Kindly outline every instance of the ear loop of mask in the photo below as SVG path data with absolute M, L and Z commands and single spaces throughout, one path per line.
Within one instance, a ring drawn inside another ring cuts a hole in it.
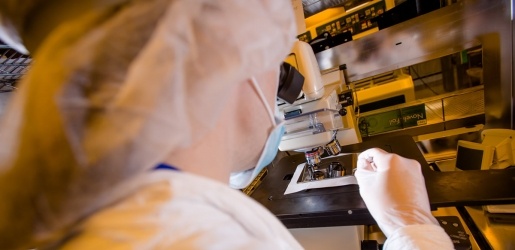
M 273 113 L 271 108 L 265 97 L 265 96 L 262 91 L 258 84 L 256 79 L 253 77 L 252 76 L 251 81 L 252 85 L 255 90 L 263 103 L 265 106 L 267 110 L 271 120 L 274 126 L 276 126 L 277 125 L 276 120 Z

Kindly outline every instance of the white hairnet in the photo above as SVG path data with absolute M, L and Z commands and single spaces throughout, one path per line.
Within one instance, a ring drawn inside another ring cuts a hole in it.
M 252 76 L 279 66 L 289 51 L 294 38 L 293 15 L 289 0 L 217 0 L 133 0 L 121 5 L 90 11 L 58 27 L 49 35 L 36 54 L 30 71 L 22 81 L 3 118 L 0 130 L 0 199 L 0 241 L 2 246 L 9 248 L 29 240 L 31 234 L 40 239 L 57 238 L 73 224 L 100 208 L 131 192 L 135 187 L 124 187 L 122 192 L 116 192 L 124 181 L 152 168 L 173 150 L 193 144 L 213 127 L 225 102 L 223 94 Z

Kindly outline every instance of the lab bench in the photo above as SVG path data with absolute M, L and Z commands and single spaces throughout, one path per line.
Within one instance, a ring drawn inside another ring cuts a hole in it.
M 254 190 L 251 196 L 272 212 L 287 228 L 309 228 L 376 224 L 359 195 L 359 186 L 353 185 L 307 190 L 285 195 L 285 191 L 297 166 L 305 161 L 303 154 L 295 154 L 281 159 L 275 164 L 269 166 L 267 174 L 262 180 L 261 184 Z M 396 136 L 394 137 L 387 137 L 352 145 L 342 146 L 342 152 L 353 153 L 358 153 L 370 148 L 376 147 L 418 161 L 421 165 L 432 210 L 436 210 L 440 208 L 451 207 L 478 206 L 490 204 L 506 204 L 515 203 L 515 169 L 466 171 L 439 172 L 432 170 L 411 136 Z M 474 209 L 467 207 L 466 209 L 474 218 L 479 217 Z M 482 226 L 480 219 L 476 219 L 477 223 Z

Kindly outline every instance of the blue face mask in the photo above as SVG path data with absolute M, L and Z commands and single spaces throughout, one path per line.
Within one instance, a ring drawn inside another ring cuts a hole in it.
M 285 130 L 285 124 L 284 120 L 278 113 L 277 106 L 274 104 L 276 112 L 273 112 L 265 98 L 265 97 L 255 79 L 252 77 L 251 82 L 252 84 L 266 108 L 274 126 L 269 135 L 255 168 L 240 172 L 236 173 L 231 173 L 230 180 L 230 187 L 237 189 L 241 189 L 247 187 L 262 170 L 265 167 L 271 163 L 275 157 L 277 153 L 280 142 Z

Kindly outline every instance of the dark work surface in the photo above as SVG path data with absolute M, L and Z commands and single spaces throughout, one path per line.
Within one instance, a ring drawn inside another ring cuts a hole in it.
M 282 158 L 275 166 L 269 166 L 267 175 L 261 184 L 251 196 L 262 204 L 274 214 L 289 228 L 339 226 L 348 225 L 375 224 L 359 194 L 359 187 L 355 185 L 309 190 L 287 195 L 283 195 L 289 182 L 288 177 L 293 174 L 297 166 L 305 161 L 303 153 Z M 349 153 L 357 153 L 373 147 L 377 147 L 400 155 L 407 158 L 415 159 L 421 164 L 431 205 L 434 210 L 438 207 L 471 205 L 502 204 L 515 203 L 515 169 L 500 170 L 445 172 L 436 172 L 431 170 L 412 138 L 408 135 L 380 139 L 342 147 L 342 152 Z

